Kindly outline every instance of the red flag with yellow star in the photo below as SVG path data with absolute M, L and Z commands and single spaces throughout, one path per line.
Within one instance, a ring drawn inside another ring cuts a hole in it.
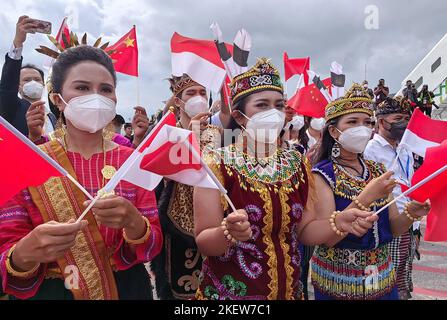
M 315 118 L 321 118 L 325 116 L 325 108 L 328 102 L 321 92 L 315 84 L 311 84 L 303 87 L 287 102 L 287 105 L 294 109 L 298 114 Z M 327 88 L 331 88 L 331 77 L 326 79 L 322 80 L 322 82 Z
M 135 26 L 118 41 L 113 45 L 105 49 L 106 52 L 113 50 L 110 56 L 113 61 L 116 72 L 118 72 L 138 77 L 138 51 L 136 33 L 136 28 Z

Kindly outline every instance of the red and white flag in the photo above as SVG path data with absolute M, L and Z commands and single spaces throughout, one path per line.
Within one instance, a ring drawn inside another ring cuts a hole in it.
M 284 52 L 283 57 L 285 73 L 285 81 L 287 81 L 292 77 L 295 75 L 302 75 L 304 78 L 304 84 L 307 86 L 309 82 L 309 76 L 307 72 L 308 69 L 309 71 L 310 65 L 310 57 L 302 58 L 294 58 L 290 59 L 287 54 L 288 53 Z
M 432 176 L 437 172 L 442 171 L 441 173 L 409 194 L 409 197 L 420 202 L 424 202 L 429 198 L 431 203 L 431 209 L 428 215 L 426 232 L 424 238 L 427 241 L 447 241 L 447 200 L 446 196 L 447 192 L 447 139 L 443 143 L 436 147 L 431 147 L 426 150 L 426 156 L 423 164 L 415 173 L 412 178 L 412 185 L 415 185 L 428 177 Z M 405 191 L 409 188 L 403 185 L 401 190 Z
M 186 73 L 189 76 L 195 81 L 213 92 L 219 92 L 221 88 L 226 75 L 226 71 L 216 47 L 214 41 L 208 40 L 199 40 L 185 37 L 175 32 L 171 39 L 171 51 L 172 73 L 175 76 L 181 76 Z
M 176 123 L 175 115 L 169 111 L 159 122 L 152 131 L 126 161 L 107 184 L 104 189 L 109 192 L 115 188 L 119 181 L 124 180 L 148 190 L 152 190 L 159 184 L 163 177 L 185 184 L 211 188 L 217 188 L 212 179 L 211 179 L 202 165 L 199 148 L 195 143 L 196 140 L 191 131 L 175 127 Z
M 0 116 L 0 166 L 1 170 L 0 189 L 0 206 L 24 189 L 31 186 L 37 186 L 42 184 L 52 177 L 68 176 L 68 172 L 41 150 L 32 142 L 22 134 L 4 119 Z
M 171 126 L 164 126 L 156 136 L 151 144 L 147 149 L 138 168 L 135 166 L 135 170 L 149 171 L 180 183 L 198 187 L 218 189 L 212 178 L 210 177 L 200 156 L 200 150 L 193 132 L 188 130 Z
M 425 153 L 427 148 L 439 146 L 444 140 L 447 140 L 447 121 L 434 120 L 424 115 L 422 111 L 418 108 L 416 108 L 399 145 L 399 148 L 404 148 L 424 158 L 425 158 Z
M 143 141 L 139 145 L 131 155 L 123 164 L 109 181 L 104 188 L 105 191 L 110 192 L 115 189 L 115 188 L 122 179 L 148 190 L 153 190 L 160 182 L 163 177 L 148 171 L 141 171 L 134 168 L 138 167 L 146 151 L 162 128 L 166 125 L 175 126 L 176 122 L 175 114 L 169 111 L 162 118 Z

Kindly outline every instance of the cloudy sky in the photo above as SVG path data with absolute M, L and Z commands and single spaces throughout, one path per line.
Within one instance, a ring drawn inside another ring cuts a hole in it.
M 109 0 L 105 1 L 85 0 L 7 0 L 2 2 L 0 17 L 1 51 L 6 53 L 10 48 L 15 32 L 15 25 L 19 16 L 25 14 L 34 18 L 51 21 L 55 35 L 64 16 L 70 15 L 70 28 L 77 33 L 88 32 L 91 41 L 101 35 L 106 40 L 116 41 L 136 24 L 140 58 L 140 77 L 141 104 L 154 113 L 170 95 L 167 81 L 162 80 L 170 75 L 170 39 L 174 31 L 186 36 L 203 39 L 211 39 L 210 24 L 214 21 L 219 22 L 226 41 L 231 42 L 238 29 L 243 27 L 251 34 L 253 43 L 249 61 L 252 65 L 256 58 L 263 56 L 271 57 L 283 74 L 282 53 L 286 50 L 290 57 L 310 56 L 312 69 L 324 76 L 329 74 L 330 63 L 335 60 L 343 65 L 347 78 L 347 87 L 354 81 L 363 81 L 365 74 L 365 62 L 367 66 L 367 78 L 373 87 L 382 76 L 393 92 L 398 90 L 402 80 L 443 36 L 447 31 L 445 20 L 447 4 L 444 0 L 430 0 L 426 1 L 406 0 L 391 1 L 383 0 L 340 0 L 336 1 L 308 0 L 221 0 L 217 1 L 189 0 Z M 134 77 L 119 74 L 118 93 L 118 112 L 129 118 L 136 103 L 137 81 Z M 45 58 L 33 50 L 40 45 L 49 43 L 45 36 L 37 34 L 28 37 L 23 54 L 25 62 L 42 65 Z M 374 20 L 376 14 L 370 8 L 377 8 L 378 20 Z M 368 27 L 378 25 L 378 29 Z

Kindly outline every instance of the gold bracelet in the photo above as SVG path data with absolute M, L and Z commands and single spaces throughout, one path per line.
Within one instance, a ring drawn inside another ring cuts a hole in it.
M 404 212 L 403 210 L 404 214 L 408 217 L 407 218 L 413 222 L 420 221 L 422 220 L 422 217 L 413 217 L 409 212 L 408 208 L 410 204 L 410 202 L 406 203 L 406 204 L 404 208 Z
M 142 217 L 146 224 L 147 228 L 145 233 L 140 239 L 132 240 L 134 239 L 129 239 L 126 234 L 125 229 L 123 229 L 123 237 L 126 242 L 130 244 L 135 244 L 133 245 L 141 244 L 145 242 L 146 242 L 150 235 L 151 231 L 151 225 L 149 221 L 146 217 L 142 216 Z
M 353 200 L 356 206 L 360 209 L 364 211 L 368 211 L 367 212 L 371 211 L 371 208 L 368 208 L 361 203 L 356 196 Z
M 32 269 L 28 271 L 22 272 L 16 271 L 12 266 L 11 261 L 11 257 L 16 245 L 14 244 L 10 249 L 7 255 L 5 263 L 8 274 L 9 274 L 14 277 L 26 279 L 31 278 L 36 272 L 39 268 L 40 267 L 40 263 L 36 264 L 36 266 Z
M 344 232 L 338 229 L 335 223 L 335 219 L 337 215 L 341 213 L 340 211 L 334 211 L 330 217 L 329 221 L 332 229 L 338 236 L 343 236 L 343 237 L 347 235 L 349 233 L 345 232 Z

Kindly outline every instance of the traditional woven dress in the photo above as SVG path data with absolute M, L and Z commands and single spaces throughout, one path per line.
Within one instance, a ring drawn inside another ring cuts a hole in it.
M 83 202 L 87 200 L 85 195 L 66 178 L 51 178 L 43 185 L 24 190 L 0 208 L 0 273 L 3 289 L 11 298 L 28 299 L 90 299 L 94 300 L 111 299 L 148 299 L 152 298 L 149 277 L 143 263 L 150 261 L 161 250 L 162 238 L 155 198 L 153 193 L 121 180 L 115 190 L 116 194 L 130 201 L 151 224 L 151 233 L 144 243 L 131 246 L 124 240 L 122 230 L 114 229 L 98 225 L 92 213 L 88 213 L 86 217 L 89 223 L 88 228 L 78 233 L 75 246 L 68 251 L 64 257 L 53 263 L 41 264 L 38 270 L 27 278 L 15 277 L 8 272 L 6 265 L 7 254 L 12 246 L 40 224 L 53 220 L 63 222 L 79 217 L 84 209 Z M 90 194 L 95 195 L 104 183 L 101 171 L 105 164 L 119 168 L 134 150 L 121 145 L 110 151 L 93 155 L 88 161 L 78 153 L 65 151 L 59 141 L 55 140 L 41 146 L 43 150 L 53 158 L 84 186 Z M 79 271 L 79 283 L 69 290 L 64 287 L 64 280 L 73 275 L 73 266 Z
M 379 220 L 375 222 L 373 228 L 360 238 L 350 234 L 332 248 L 322 245 L 317 247 L 312 258 L 312 271 L 311 275 L 316 300 L 330 300 L 335 299 L 350 300 L 397 299 L 396 277 L 387 244 L 393 239 L 390 226 L 388 209 L 379 214 Z M 324 160 L 313 167 L 312 172 L 319 174 L 331 188 L 334 193 L 336 210 L 342 211 L 360 194 L 368 182 L 386 172 L 385 167 L 373 161 L 365 161 L 361 160 L 364 171 L 363 177 L 353 176 L 341 166 L 329 160 Z M 374 208 L 378 209 L 388 203 L 388 199 L 382 199 L 373 203 Z
M 228 192 L 230 198 L 236 207 L 246 209 L 254 236 L 248 241 L 239 243 L 229 249 L 225 255 L 217 257 L 207 257 L 203 263 L 202 275 L 203 279 L 196 296 L 199 299 L 212 299 L 216 300 L 227 299 L 241 300 L 250 299 L 302 299 L 302 284 L 300 280 L 300 265 L 301 261 L 297 231 L 308 197 L 309 184 L 308 180 L 310 169 L 306 159 L 299 153 L 292 150 L 278 149 L 274 155 L 268 158 L 258 159 L 243 153 L 239 147 L 232 145 L 219 150 L 219 160 L 207 160 L 211 168 Z M 226 216 L 229 212 L 226 201 L 222 197 L 222 206 Z

